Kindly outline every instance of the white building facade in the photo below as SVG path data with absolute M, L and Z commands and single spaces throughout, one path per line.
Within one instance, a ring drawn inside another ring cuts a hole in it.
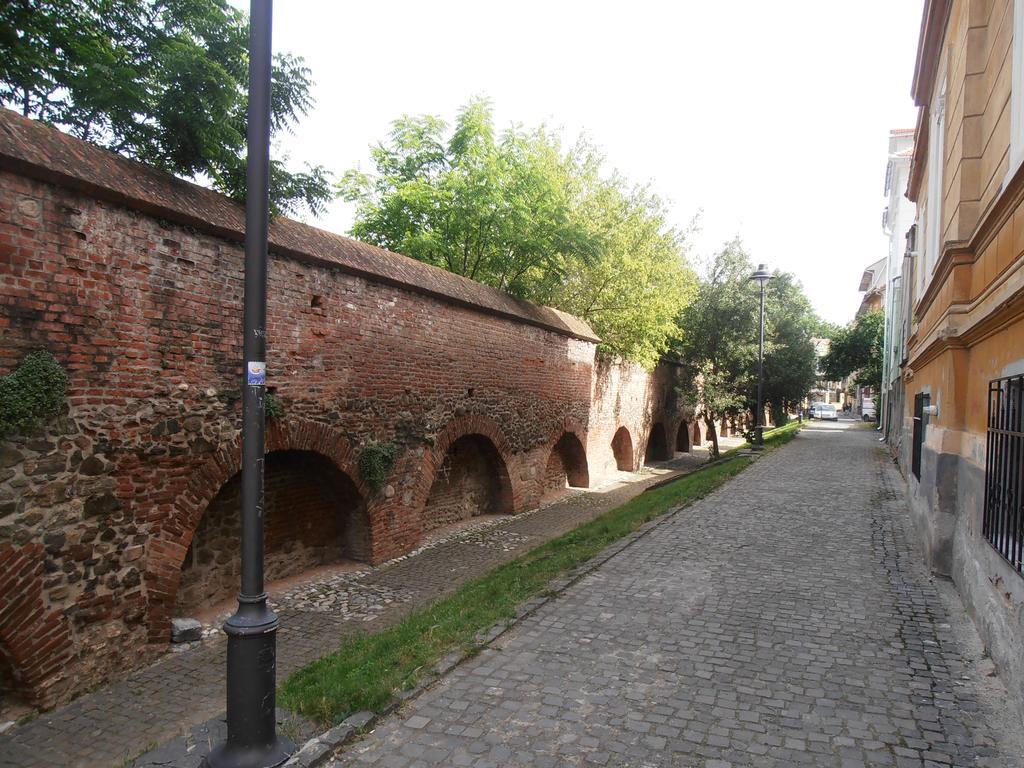
M 883 433 L 890 445 L 897 449 L 902 438 L 903 391 L 900 366 L 905 356 L 909 319 L 912 308 L 907 298 L 910 286 L 902 284 L 907 280 L 913 280 L 909 267 L 913 237 L 907 238 L 914 226 L 917 214 L 916 206 L 905 195 L 908 185 L 914 145 L 914 129 L 895 129 L 890 131 L 885 179 L 885 194 L 887 202 L 882 221 L 883 229 L 889 240 L 883 294 L 883 307 L 885 318 L 881 391 L 877 402 L 878 416 Z

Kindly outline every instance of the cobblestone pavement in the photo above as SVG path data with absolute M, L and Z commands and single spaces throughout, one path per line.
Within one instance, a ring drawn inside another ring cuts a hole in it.
M 961 606 L 928 578 L 913 548 L 900 481 L 869 430 L 815 425 L 704 500 L 665 519 L 645 535 L 518 624 L 343 753 L 334 765 L 338 767 L 509 766 L 754 766 L 915 767 L 1024 765 L 1024 752 L 1007 746 L 998 726 L 1005 693 L 998 681 L 982 675 L 979 649 L 962 639 L 972 633 Z
M 690 471 L 707 458 L 706 451 L 698 450 L 661 465 L 658 473 L 623 474 L 624 481 L 596 492 L 579 493 L 530 513 L 471 525 L 468 529 L 430 543 L 416 552 L 377 568 L 325 577 L 318 581 L 291 587 L 271 598 L 282 621 L 277 643 L 279 678 L 334 650 L 343 634 L 379 631 L 411 612 L 458 588 L 464 582 L 628 500 L 672 471 Z M 130 764 L 135 757 L 167 741 L 190 734 L 195 727 L 223 713 L 225 676 L 225 637 L 218 630 L 195 647 L 168 654 L 155 663 L 64 706 L 0 734 L 0 768 L 51 766 L 100 768 Z

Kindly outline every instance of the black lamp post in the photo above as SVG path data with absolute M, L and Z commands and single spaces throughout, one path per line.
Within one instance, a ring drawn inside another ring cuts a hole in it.
M 771 276 L 767 269 L 765 264 L 760 264 L 757 269 L 749 279 L 758 282 L 760 286 L 760 309 L 759 334 L 757 406 L 755 416 L 755 434 L 754 445 L 759 448 L 763 446 L 763 363 L 765 320 L 765 291 L 766 285 Z
M 272 0 L 250 0 L 249 81 L 244 297 L 242 495 L 241 536 L 241 588 L 236 612 L 223 625 L 227 637 L 227 738 L 204 759 L 208 768 L 269 768 L 282 764 L 294 750 L 294 744 L 276 734 L 276 636 L 279 620 L 269 606 L 264 588 L 263 510 L 264 498 L 264 405 L 266 390 L 266 296 L 269 202 L 269 169 Z

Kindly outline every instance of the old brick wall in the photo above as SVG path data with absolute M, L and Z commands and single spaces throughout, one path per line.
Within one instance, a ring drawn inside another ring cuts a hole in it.
M 214 193 L 171 179 L 0 111 L 0 335 L 0 375 L 7 373 L 33 348 L 50 350 L 71 376 L 66 409 L 37 432 L 0 441 L 0 650 L 18 694 L 47 706 L 165 649 L 175 611 L 231 592 L 237 566 L 222 552 L 235 529 L 233 479 L 239 471 L 242 265 L 240 208 Z M 635 366 L 597 359 L 595 339 L 583 323 L 418 263 L 280 219 L 272 225 L 268 296 L 268 384 L 284 406 L 284 416 L 268 424 L 267 449 L 297 458 L 287 473 L 268 477 L 268 501 L 289 510 L 289 519 L 267 512 L 269 576 L 321 562 L 345 556 L 377 562 L 409 552 L 429 527 L 483 511 L 516 512 L 535 507 L 549 489 L 548 467 L 556 444 L 569 432 L 585 447 L 586 477 L 595 486 L 615 472 L 612 437 L 621 426 L 630 431 L 635 465 L 640 465 L 651 423 L 679 421 L 670 366 L 650 374 Z M 358 473 L 358 453 L 372 443 L 393 443 L 399 451 L 393 472 L 377 492 Z M 464 479 L 443 493 L 438 480 L 441 469 Z M 321 477 L 315 493 L 296 478 Z M 337 508 L 359 508 L 341 523 Z
M 636 470 L 648 460 L 655 461 L 668 458 L 667 435 L 673 434 L 683 420 L 693 420 L 692 413 L 677 401 L 676 389 L 680 372 L 676 366 L 664 363 L 650 373 L 636 365 L 609 362 L 598 358 L 595 362 L 591 393 L 591 405 L 586 446 L 591 482 L 613 476 L 617 469 Z M 616 459 L 616 448 L 627 445 L 630 460 L 626 461 L 624 452 Z M 658 447 L 648 459 L 648 448 L 653 442 Z

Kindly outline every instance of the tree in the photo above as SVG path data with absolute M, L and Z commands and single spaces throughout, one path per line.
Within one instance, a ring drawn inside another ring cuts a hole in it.
M 830 350 L 822 360 L 822 368 L 827 379 L 834 381 L 856 374 L 854 383 L 860 386 L 870 386 L 877 392 L 881 387 L 884 326 L 884 313 L 879 311 L 861 315 L 831 338 Z
M 764 402 L 770 407 L 774 423 L 780 426 L 786 422 L 790 410 L 796 409 L 816 382 L 817 357 L 812 339 L 824 324 L 816 315 L 799 282 L 789 273 L 776 272 L 768 283 L 766 293 L 766 347 L 764 363 Z
M 693 275 L 684 258 L 683 237 L 668 225 L 664 204 L 643 187 L 630 187 L 619 174 L 601 175 L 602 157 L 584 141 L 564 152 L 558 139 L 542 127 L 531 131 L 515 126 L 500 134 L 495 131 L 489 102 L 476 98 L 461 109 L 449 136 L 446 122 L 434 116 L 404 117 L 394 122 L 388 139 L 372 148 L 375 173 L 347 172 L 338 187 L 343 197 L 358 204 L 351 235 L 539 303 L 548 304 L 586 319 L 603 341 L 603 350 L 653 367 L 678 329 L 674 320 L 692 293 Z
M 717 421 L 746 407 L 752 385 L 757 386 L 753 377 L 757 356 L 758 296 L 750 287 L 749 280 L 754 266 L 738 238 L 725 245 L 705 267 L 705 272 L 699 281 L 695 298 L 679 316 L 680 340 L 674 346 L 674 351 L 683 366 L 683 385 L 680 393 L 684 401 L 702 411 L 712 442 L 712 459 L 719 455 Z
M 247 92 L 247 18 L 224 0 L 11 0 L 0 4 L 0 102 L 28 116 L 53 124 L 77 137 L 182 177 L 209 179 L 216 188 L 238 199 L 244 199 Z M 328 173 L 320 165 L 298 172 L 288 170 L 280 159 L 271 162 L 271 200 L 274 213 L 294 212 L 304 206 L 317 214 L 333 196 Z M 310 73 L 300 58 L 278 53 L 273 64 L 272 131 L 288 130 L 312 106 Z
M 759 290 L 749 279 L 755 267 L 738 239 L 727 244 L 707 265 L 698 285 L 696 299 L 680 314 L 681 340 L 673 348 L 684 369 L 683 399 L 703 413 L 712 442 L 712 456 L 718 456 L 719 450 L 716 423 L 724 417 L 756 409 L 758 339 L 759 333 Z M 776 424 L 784 423 L 786 413 L 805 396 L 815 381 L 816 355 L 811 339 L 820 323 L 800 285 L 792 274 L 776 271 L 766 286 L 766 310 L 763 402 L 772 409 Z

